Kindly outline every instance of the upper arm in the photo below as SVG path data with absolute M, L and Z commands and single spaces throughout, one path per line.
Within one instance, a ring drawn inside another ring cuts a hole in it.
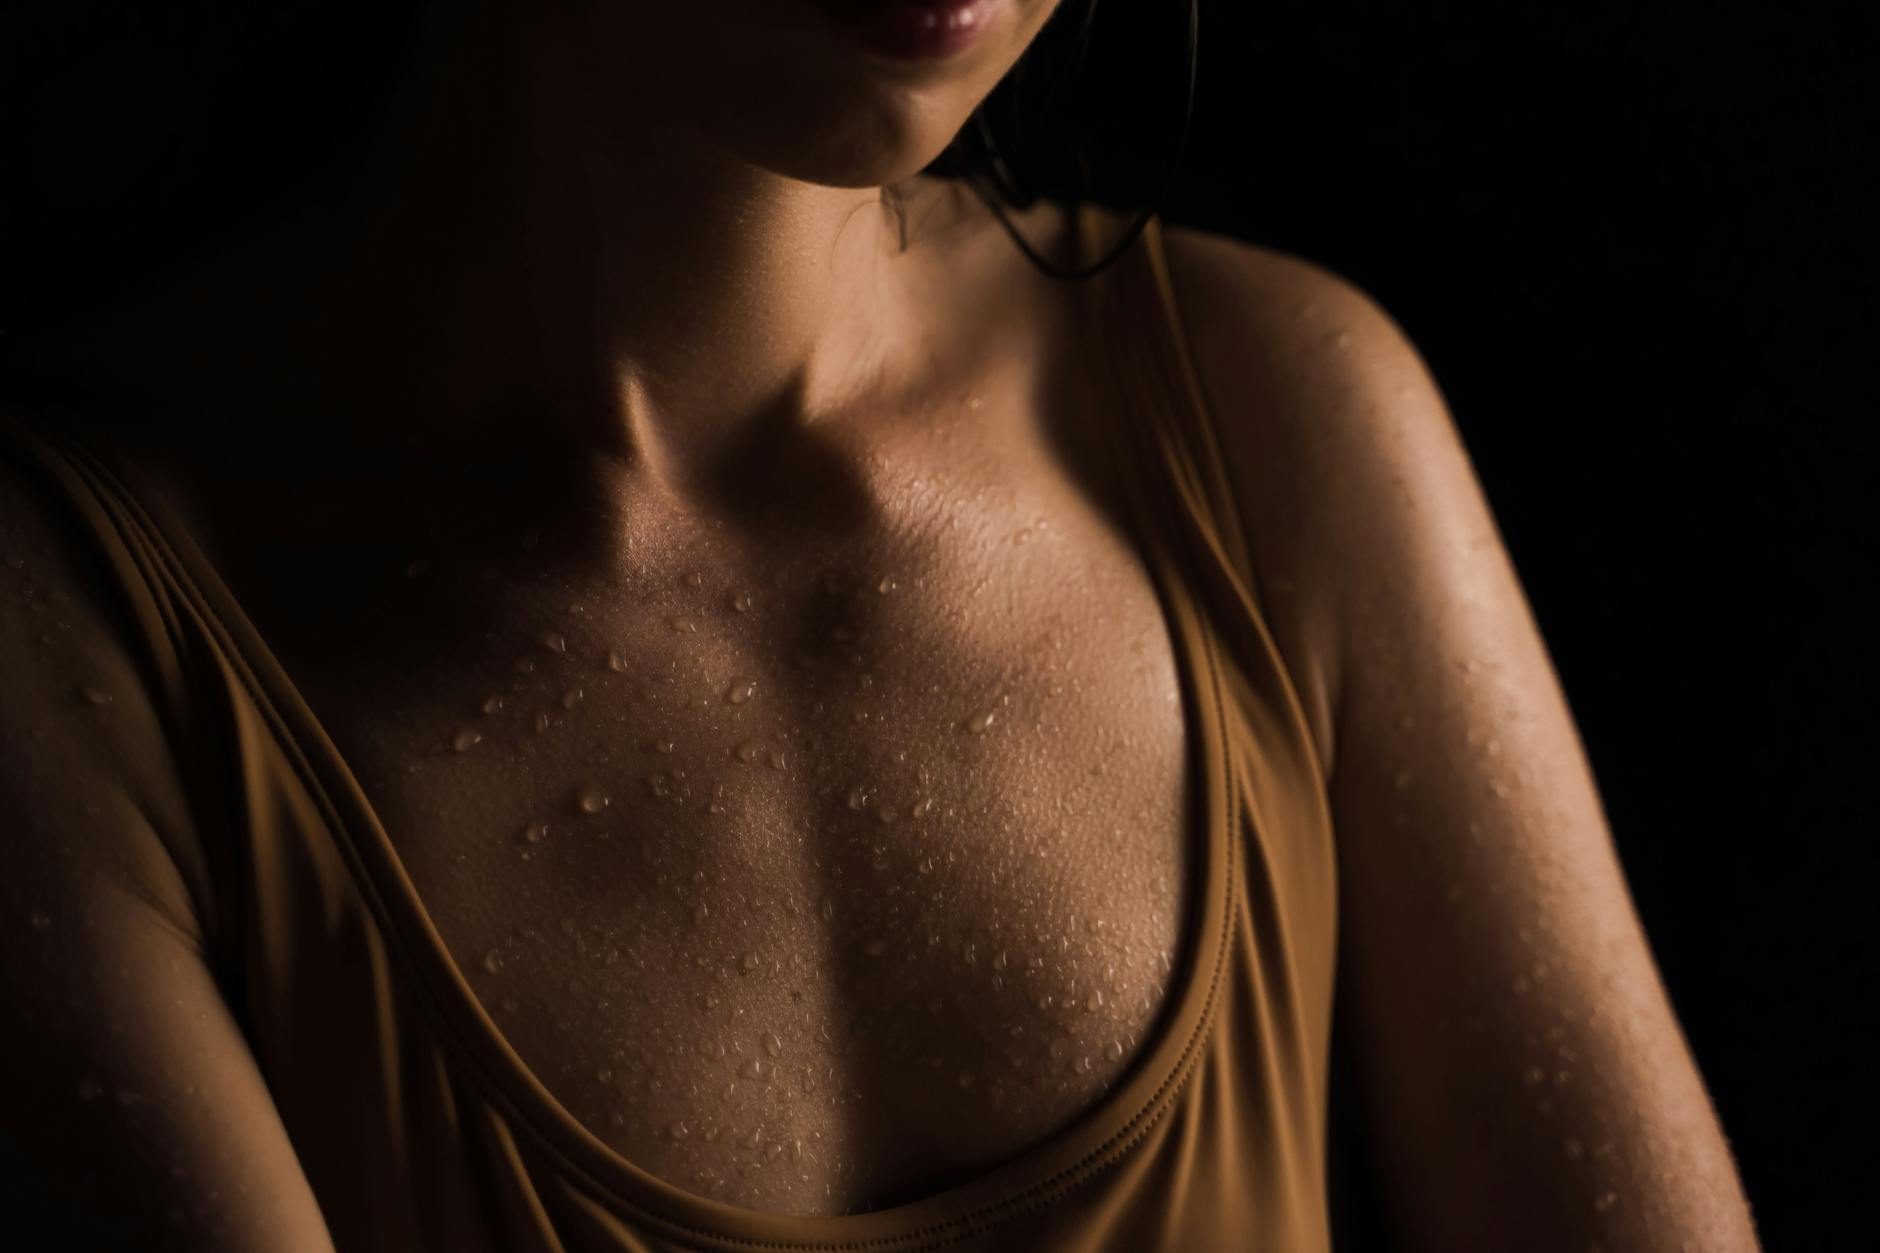
M 44 494 L 11 463 L 0 464 L 0 783 L 0 925 L 6 933 L 0 995 L 9 1015 L 0 1048 L 0 1216 L 10 1230 L 40 1233 L 49 1247 L 248 1251 L 263 1248 L 309 1253 L 332 1249 L 321 1217 L 252 1055 L 205 959 L 196 891 L 158 832 L 158 825 L 187 821 L 153 708 L 112 628 L 109 587 L 56 524 Z
M 1402 332 L 1361 293 L 1321 270 L 1218 237 L 1189 235 L 1175 271 L 1234 474 L 1254 527 L 1282 502 L 1276 533 L 1249 538 L 1257 559 L 1282 569 L 1305 685 L 1321 693 L 1340 881 L 1340 979 L 1335 1010 L 1350 1041 L 1371 1150 L 1399 1237 L 1414 1248 L 1755 1248 L 1746 1204 L 1712 1107 L 1673 1014 L 1625 884 L 1593 778 L 1555 671 L 1465 450 L 1435 385 Z

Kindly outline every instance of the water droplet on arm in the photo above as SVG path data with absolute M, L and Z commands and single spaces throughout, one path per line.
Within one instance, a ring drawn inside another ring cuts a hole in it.
M 114 697 L 108 692 L 92 685 L 84 685 L 78 688 L 78 698 L 90 706 L 99 707 L 112 703 Z
M 551 651 L 565 656 L 567 651 L 565 637 L 558 632 L 544 632 L 538 638 L 538 642 Z
M 754 695 L 756 687 L 756 681 L 746 678 L 734 679 L 726 693 L 725 698 L 727 703 L 734 705 L 740 705 L 748 701 Z
M 576 804 L 582 813 L 595 814 L 606 808 L 610 802 L 610 798 L 598 786 L 589 785 L 579 793 Z
M 967 730 L 974 735 L 983 735 L 993 723 L 995 719 L 995 711 L 988 710 L 971 718 L 967 724 Z
M 457 732 L 452 741 L 452 748 L 459 753 L 465 752 L 480 742 L 482 738 L 481 733 L 473 729 L 466 728 Z

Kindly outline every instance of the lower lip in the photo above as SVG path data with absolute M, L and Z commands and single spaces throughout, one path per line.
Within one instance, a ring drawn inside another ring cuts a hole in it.
M 888 0 L 870 4 L 865 2 L 851 11 L 849 22 L 864 44 L 880 55 L 908 61 L 933 60 L 956 54 L 973 44 L 994 17 L 1005 0 Z

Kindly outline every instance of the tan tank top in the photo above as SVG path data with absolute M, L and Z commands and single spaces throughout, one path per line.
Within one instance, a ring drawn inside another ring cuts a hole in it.
M 1158 586 L 1179 663 L 1195 791 L 1197 902 L 1163 1015 L 1137 1064 L 1068 1130 L 970 1181 L 893 1209 L 828 1218 L 740 1210 L 681 1190 L 635 1167 L 590 1133 L 522 1063 L 448 951 L 359 784 L 275 658 L 174 516 L 135 496 L 108 463 L 67 437 L 18 417 L 0 419 L 0 445 L 50 484 L 100 551 L 140 631 L 125 645 L 142 663 L 190 789 L 195 828 L 166 834 L 184 877 L 203 883 L 201 930 L 339 1251 L 617 1253 L 658 1250 L 1046 1250 L 1077 1253 L 1244 1249 L 1308 1253 L 1329 1248 L 1325 1140 L 1336 926 L 1335 860 L 1324 778 L 1300 701 L 1257 606 L 1255 576 L 1171 287 L 1157 219 L 1103 281 L 1084 287 L 1085 334 L 1129 487 L 1138 543 Z M 1081 209 L 1078 223 L 1086 257 L 1095 249 L 1095 210 Z

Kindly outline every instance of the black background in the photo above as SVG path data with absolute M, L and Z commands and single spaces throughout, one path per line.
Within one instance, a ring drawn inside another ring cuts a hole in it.
M 1306 256 L 1357 282 L 1405 327 L 1444 390 L 1536 613 L 1592 760 L 1629 883 L 1675 1007 L 1729 1137 L 1767 1249 L 1870 1249 L 1871 1227 L 1857 1211 L 1879 1163 L 1870 1145 L 1874 890 L 1864 854 L 1875 833 L 1865 785 L 1875 748 L 1872 585 L 1876 569 L 1874 461 L 1878 198 L 1873 193 L 1880 42 L 1859 5 L 1745 3 L 1395 4 L 1324 0 L 1235 4 L 1202 2 L 1195 124 L 1172 185 L 1158 192 L 1180 124 L 1183 3 L 1110 7 L 1096 16 L 1089 72 L 1117 84 L 1112 105 L 1134 148 L 1105 174 L 1117 200 L 1159 203 L 1167 217 Z M 1387 1247 L 1360 1207 L 1341 1215 L 1341 1248 Z

